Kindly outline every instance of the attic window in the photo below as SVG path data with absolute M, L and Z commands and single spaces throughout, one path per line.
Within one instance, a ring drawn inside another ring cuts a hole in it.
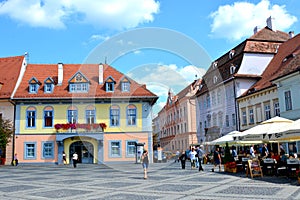
M 35 77 L 34 77 L 30 79 L 29 84 L 29 93 L 35 94 L 39 91 L 38 90 L 40 83 Z
M 216 60 L 214 63 L 213 61 L 212 67 L 213 65 L 213 69 L 215 69 L 217 67 L 218 63 Z
M 216 76 L 214 76 L 213 81 L 214 84 L 216 84 L 218 80 L 218 77 Z
M 290 54 L 284 58 L 282 62 L 285 62 L 289 59 L 295 57 L 295 55 L 294 54 Z
M 89 81 L 80 71 L 71 77 L 72 78 L 68 81 L 69 83 L 69 90 L 71 93 L 75 93 L 88 92 L 89 88 Z
M 229 53 L 229 59 L 232 59 L 235 54 L 235 50 L 231 50 Z
M 130 80 L 126 77 L 124 77 L 121 81 L 122 92 L 129 92 L 130 90 Z
M 235 72 L 236 67 L 232 64 L 230 67 L 230 74 L 234 74 Z
M 54 88 L 54 82 L 52 78 L 48 77 L 44 82 L 44 92 L 47 93 L 52 93 Z
M 115 87 L 115 83 L 116 83 L 114 79 L 110 76 L 106 79 L 105 84 L 106 88 L 106 92 L 113 92 Z

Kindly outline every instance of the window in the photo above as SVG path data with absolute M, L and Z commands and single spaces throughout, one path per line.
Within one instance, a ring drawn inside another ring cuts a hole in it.
M 211 114 L 207 115 L 207 122 L 208 128 L 211 127 L 211 115 L 209 115 Z
M 254 124 L 254 113 L 252 108 L 250 109 L 249 110 L 249 122 L 250 124 Z
M 119 126 L 120 110 L 118 106 L 111 106 L 110 111 L 110 125 L 113 126 Z
M 224 113 L 220 112 L 219 111 L 218 116 L 219 127 L 222 127 L 223 125 L 223 114 Z
M 212 93 L 212 103 L 214 107 L 216 104 L 216 95 L 214 90 Z
M 90 110 L 86 110 L 86 123 L 89 124 L 94 124 L 96 122 L 95 117 L 95 110 L 91 108 L 87 108 Z
M 206 99 L 207 104 L 207 108 L 210 108 L 211 106 L 210 96 L 211 95 L 207 94 Z
M 70 92 L 74 93 L 81 92 L 88 92 L 89 84 L 87 83 L 71 83 L 70 86 Z
M 230 67 L 230 74 L 234 74 L 236 67 L 232 64 Z
M 265 120 L 267 120 L 271 118 L 271 115 L 270 106 L 271 105 L 267 104 L 265 106 Z
M 25 143 L 25 159 L 35 159 L 36 157 L 36 143 Z
M 235 126 L 236 124 L 236 119 L 235 114 L 232 114 L 232 125 Z
M 246 111 L 242 111 L 242 125 L 246 125 L 247 123 L 247 118 Z
M 39 88 L 38 84 L 30 84 L 29 87 L 29 93 L 37 93 L 38 91 L 38 86 Z
M 45 87 L 44 90 L 45 88 L 45 93 L 51 93 L 52 91 L 52 84 L 48 84 L 50 83 L 46 84 L 45 83 Z
M 217 114 L 213 113 L 213 126 L 217 126 Z
M 133 105 L 129 105 L 127 108 L 127 125 L 136 125 L 136 107 Z
M 105 83 L 106 87 L 106 91 L 109 92 L 113 92 L 114 90 L 114 86 L 116 82 L 115 81 L 110 75 L 106 80 Z
M 68 117 L 68 123 L 75 124 L 77 121 L 77 108 L 73 106 L 70 106 L 68 109 L 67 113 Z
M 218 89 L 217 94 L 217 103 L 220 104 L 221 102 L 221 91 L 222 90 Z
M 26 112 L 27 114 L 27 127 L 30 128 L 35 128 L 36 124 L 36 111 L 34 107 L 29 107 Z
M 214 84 L 216 84 L 218 80 L 218 77 L 216 76 L 214 76 L 213 81 Z
M 43 150 L 42 148 L 43 159 L 44 158 L 54 158 L 54 143 L 52 142 L 43 142 L 42 145 Z
M 229 115 L 227 115 L 225 116 L 226 120 L 226 127 L 229 127 Z
M 44 110 L 44 127 L 53 127 L 53 108 L 51 107 L 46 107 Z
M 275 102 L 274 105 L 274 115 L 276 116 L 280 116 L 280 111 L 279 102 Z
M 285 101 L 286 111 L 292 110 L 292 102 L 291 95 L 291 91 L 287 91 L 284 93 L 285 97 Z
M 110 144 L 110 156 L 113 157 L 120 157 L 121 155 L 121 142 L 119 141 L 111 141 Z
M 127 141 L 126 144 L 126 155 L 129 157 L 134 157 L 135 155 L 135 150 L 136 146 L 135 148 L 136 141 Z
M 129 92 L 130 90 L 130 82 L 122 82 L 122 91 L 125 92 Z

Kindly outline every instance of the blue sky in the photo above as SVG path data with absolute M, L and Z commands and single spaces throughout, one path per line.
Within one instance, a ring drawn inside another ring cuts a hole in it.
M 203 2 L 198 0 L 104 0 L 100 1 L 90 0 L 0 0 L 0 30 L 1 34 L 0 43 L 0 57 L 16 56 L 29 52 L 29 63 L 56 63 L 60 62 L 67 63 L 106 62 L 125 74 L 142 83 L 147 84 L 148 88 L 159 96 L 161 100 L 156 104 L 157 108 L 165 103 L 167 92 L 170 87 L 176 94 L 194 79 L 196 74 L 199 79 L 204 73 L 211 61 L 219 57 L 253 34 L 254 26 L 261 28 L 265 27 L 267 17 L 272 16 L 275 29 L 287 32 L 292 31 L 298 34 L 300 30 L 300 4 L 298 0 L 250 0 L 246 1 L 216 0 Z

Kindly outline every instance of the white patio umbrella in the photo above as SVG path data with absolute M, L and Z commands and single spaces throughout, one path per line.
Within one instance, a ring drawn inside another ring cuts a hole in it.
M 270 140 L 280 141 L 296 141 L 300 140 L 300 118 L 292 123 L 280 128 L 278 132 L 276 133 L 271 134 Z
M 277 116 L 262 122 L 258 125 L 247 130 L 243 132 L 239 139 L 243 141 L 267 141 L 272 142 L 271 136 L 273 135 L 271 134 L 275 134 L 282 130 L 282 128 L 288 125 L 290 125 L 295 121 L 280 117 Z
M 245 141 L 235 140 L 235 138 L 237 138 L 243 134 L 242 132 L 237 131 L 233 131 L 217 139 L 207 143 L 210 145 L 222 145 L 220 146 L 226 145 L 227 142 L 230 145 L 237 144 L 235 145 L 241 144 L 245 144 L 260 143 L 260 141 Z

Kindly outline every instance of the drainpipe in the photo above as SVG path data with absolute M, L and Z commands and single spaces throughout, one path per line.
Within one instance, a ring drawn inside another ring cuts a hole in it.
M 13 163 L 15 151 L 15 126 L 16 118 L 15 120 L 16 114 L 16 105 L 13 101 L 9 100 L 10 103 L 14 106 L 13 121 L 13 129 L 12 144 L 12 159 L 11 163 Z

